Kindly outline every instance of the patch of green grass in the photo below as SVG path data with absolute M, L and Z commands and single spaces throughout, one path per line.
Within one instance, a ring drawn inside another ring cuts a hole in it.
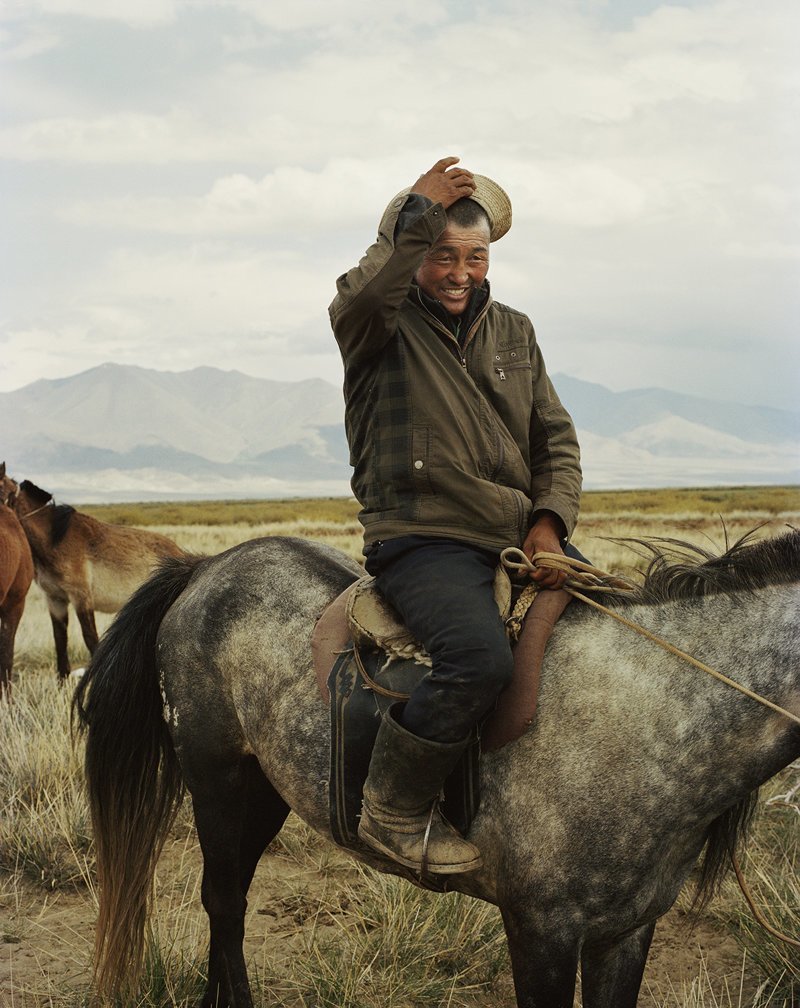
M 725 517 L 735 513 L 757 513 L 765 518 L 800 511 L 800 486 L 748 486 L 743 487 L 689 488 L 668 488 L 641 490 L 587 491 L 583 494 L 581 512 L 584 516 L 599 514 L 674 515 L 686 514 Z
M 319 522 L 355 523 L 359 507 L 353 498 L 314 498 L 309 499 L 221 501 L 155 502 L 81 505 L 78 509 L 101 520 L 115 524 L 149 526 L 198 524 L 211 526 L 237 524 L 256 525 L 307 520 Z
M 355 524 L 359 508 L 354 498 L 298 498 L 287 500 L 274 500 L 155 502 L 78 505 L 80 510 L 110 523 L 139 526 L 262 524 L 303 521 Z M 726 515 L 736 512 L 758 513 L 768 517 L 800 510 L 800 486 L 745 486 L 741 487 L 684 488 L 661 488 L 642 490 L 584 491 L 581 512 L 586 515 L 602 514 L 611 515 L 632 513 L 641 515 L 690 513 L 709 516 Z

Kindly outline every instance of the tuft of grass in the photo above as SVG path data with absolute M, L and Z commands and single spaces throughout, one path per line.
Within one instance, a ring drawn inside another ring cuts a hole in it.
M 770 982 L 763 982 L 752 996 L 746 995 L 743 990 L 747 984 L 749 967 L 746 954 L 743 958 L 738 983 L 725 981 L 721 987 L 715 986 L 710 977 L 706 958 L 702 958 L 697 976 L 677 989 L 672 984 L 665 995 L 654 995 L 654 1004 L 659 1008 L 797 1008 L 794 1000 L 786 1001 L 780 992 Z
M 83 790 L 82 751 L 72 748 L 69 725 L 70 691 L 68 687 L 59 688 L 54 678 L 24 676 L 15 683 L 13 704 L 0 704 L 0 731 L 4 740 L 0 752 L 0 793 L 3 797 L 3 813 L 0 817 L 0 870 L 11 873 L 19 872 L 49 889 L 85 883 L 92 856 L 88 808 Z
M 800 832 L 798 820 L 800 816 L 800 763 L 785 771 L 770 784 L 772 795 L 763 806 L 759 826 L 742 865 L 742 871 L 754 902 L 769 925 L 781 934 L 800 942 Z M 785 999 L 786 1005 L 800 1005 L 800 948 L 788 944 L 761 927 L 740 895 L 731 925 L 737 938 L 761 974 L 773 978 L 774 997 Z
M 490 992 L 497 977 L 509 968 L 505 940 L 498 909 L 460 894 L 438 895 L 418 890 L 403 880 L 359 866 L 335 895 L 320 902 L 313 927 L 304 934 L 305 955 L 296 958 L 293 971 L 273 992 L 279 1003 L 295 1003 L 312 1008 L 405 1008 L 410 1005 L 439 1006 L 466 1006 L 474 1003 L 474 995 Z

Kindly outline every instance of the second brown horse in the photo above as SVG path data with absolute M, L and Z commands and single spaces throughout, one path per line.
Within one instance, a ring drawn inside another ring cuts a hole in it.
M 13 505 L 27 538 L 33 557 L 36 581 L 46 597 L 53 628 L 58 676 L 63 679 L 69 675 L 70 667 L 67 648 L 69 603 L 75 608 L 87 649 L 93 654 L 98 642 L 95 611 L 116 613 L 162 558 L 183 555 L 183 550 L 166 536 L 150 531 L 103 522 L 68 505 L 56 504 L 52 495 L 26 479 L 19 486 Z

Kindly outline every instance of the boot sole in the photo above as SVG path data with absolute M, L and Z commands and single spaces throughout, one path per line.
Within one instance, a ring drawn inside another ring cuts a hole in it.
M 401 856 L 364 831 L 359 829 L 358 834 L 360 839 L 375 850 L 381 853 L 391 860 L 417 872 L 422 872 L 422 863 Z M 440 875 L 465 873 L 481 867 L 483 857 L 479 854 L 470 861 L 455 865 L 451 863 L 438 865 L 429 861 L 425 870 L 430 874 Z

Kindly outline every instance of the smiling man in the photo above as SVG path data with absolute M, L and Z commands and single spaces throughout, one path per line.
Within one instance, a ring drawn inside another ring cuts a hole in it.
M 493 581 L 502 548 L 520 546 L 529 558 L 539 551 L 561 552 L 576 523 L 581 489 L 579 450 L 573 424 L 551 385 L 529 318 L 493 300 L 487 279 L 491 245 L 511 227 L 511 202 L 497 183 L 458 166 L 458 157 L 442 159 L 390 202 L 380 223 L 378 237 L 357 267 L 340 277 L 329 315 L 345 366 L 346 428 L 354 471 L 351 485 L 361 506 L 367 572 L 432 657 L 432 667 L 405 704 L 392 707 L 380 726 L 365 788 L 359 835 L 363 842 L 411 869 L 439 874 L 469 871 L 480 865 L 480 853 L 447 823 L 436 808 L 443 782 L 458 761 L 472 734 L 510 681 L 513 665 L 510 645 L 494 599 Z M 566 602 L 562 574 L 540 567 L 531 577 L 550 595 L 558 612 Z

